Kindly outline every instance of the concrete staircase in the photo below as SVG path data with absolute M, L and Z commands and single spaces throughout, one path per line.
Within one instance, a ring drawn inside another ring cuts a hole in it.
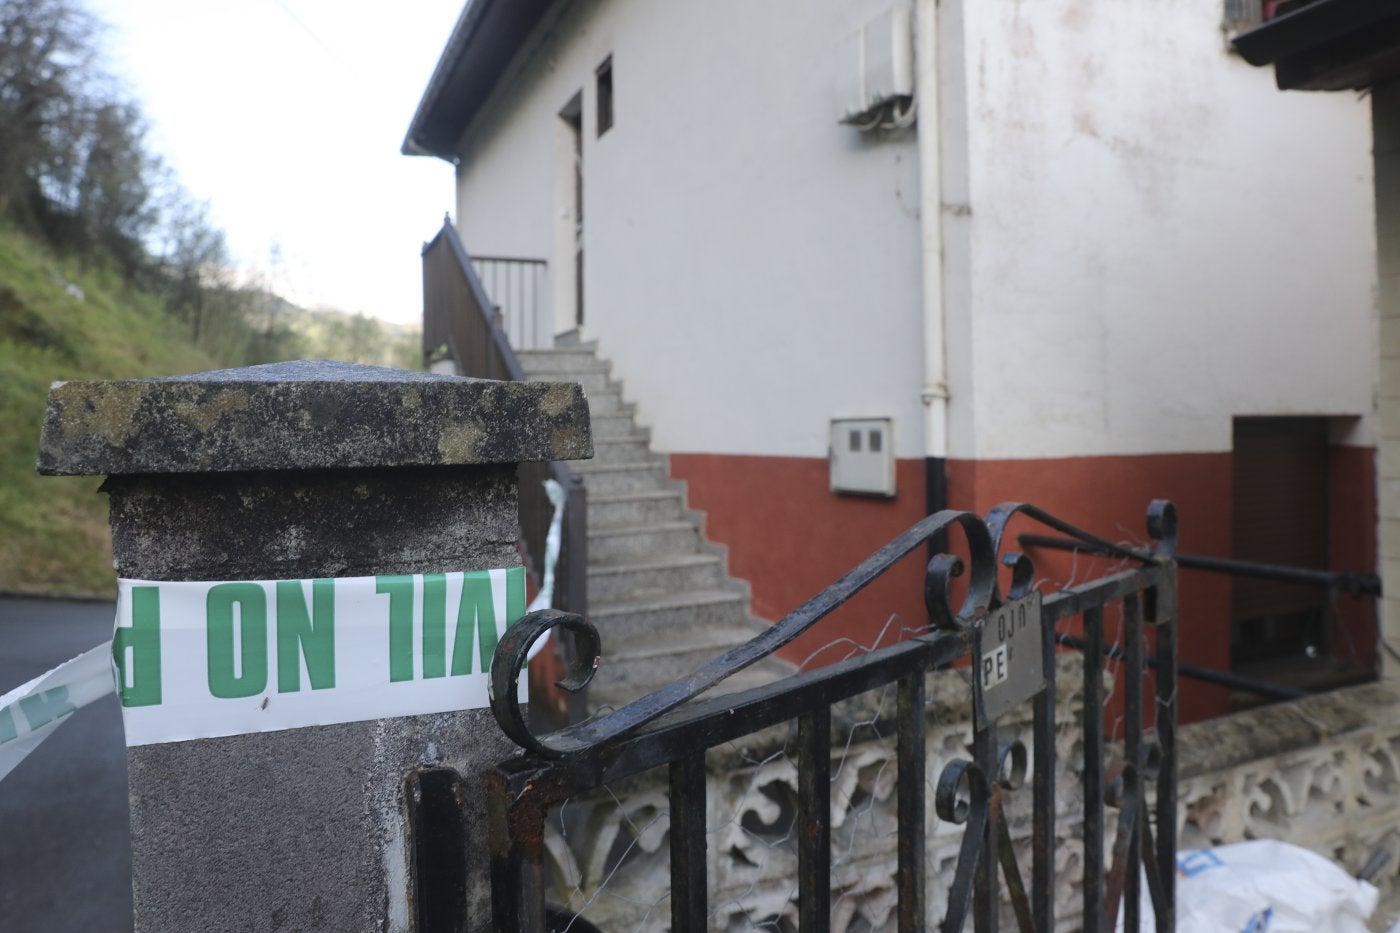
M 651 451 L 649 431 L 636 425 L 633 406 L 623 400 L 620 384 L 611 378 L 611 364 L 598 358 L 593 343 L 580 343 L 574 335 L 562 335 L 552 349 L 517 352 L 528 380 L 580 382 L 590 403 L 595 456 L 591 461 L 570 462 L 569 468 L 582 476 L 588 493 L 588 618 L 599 630 L 603 643 L 603 661 L 590 687 L 590 704 L 595 708 L 618 706 L 689 672 L 726 649 L 750 639 L 767 624 L 749 616 L 748 584 L 727 576 L 723 550 L 703 539 L 702 516 L 687 509 L 684 484 L 669 479 L 666 457 Z M 713 692 L 746 688 L 793 671 L 785 662 L 768 661 L 729 678 Z

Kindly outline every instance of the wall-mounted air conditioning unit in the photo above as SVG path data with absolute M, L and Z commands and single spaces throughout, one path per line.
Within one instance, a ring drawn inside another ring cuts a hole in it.
M 913 8 L 907 3 L 898 3 L 868 22 L 845 39 L 838 49 L 838 92 L 840 96 L 841 122 L 867 129 L 905 125 L 912 121 L 914 86 Z

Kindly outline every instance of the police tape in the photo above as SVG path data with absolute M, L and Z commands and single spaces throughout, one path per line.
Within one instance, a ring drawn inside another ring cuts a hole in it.
M 120 580 L 114 638 L 0 696 L 0 780 L 77 710 L 115 691 L 121 704 L 127 746 L 131 746 L 485 707 L 489 704 L 489 670 L 500 635 L 526 612 L 524 569 L 301 580 L 192 582 Z M 545 488 L 554 507 L 541 590 L 528 612 L 551 605 L 565 499 L 563 487 L 550 479 Z M 526 701 L 527 679 L 520 679 L 520 701 Z M 532 659 L 547 641 L 542 637 L 531 648 Z
M 489 705 L 489 672 L 497 644 L 507 626 L 525 615 L 525 570 L 516 567 L 498 570 L 275 581 L 197 582 L 119 581 L 117 624 L 112 646 L 127 745 L 132 746 L 479 708 Z
M 15 688 L 0 698 L 0 779 L 2 779 L 76 710 L 114 691 L 110 645 L 102 644 Z
M 524 569 L 517 567 L 498 570 L 302 580 L 194 582 L 120 580 L 114 638 L 15 689 L 0 699 L 0 778 L 78 709 L 115 690 L 121 705 L 126 744 L 132 746 L 486 707 L 489 703 L 489 671 L 497 644 L 506 627 L 525 615 Z

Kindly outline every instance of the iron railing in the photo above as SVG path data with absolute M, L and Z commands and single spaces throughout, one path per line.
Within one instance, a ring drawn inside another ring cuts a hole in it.
M 1237 577 L 1247 577 L 1326 589 L 1333 599 L 1342 592 L 1356 598 L 1379 599 L 1382 595 L 1382 582 L 1378 574 L 1357 571 L 1325 570 L 1178 552 L 1173 556 L 1179 568 Z M 1312 692 L 1293 685 L 1266 682 L 1255 678 L 1182 662 L 1177 666 L 1180 676 L 1258 695 L 1273 700 L 1293 700 L 1307 696 Z M 1095 556 L 1113 556 L 1097 546 L 1078 541 L 1037 534 L 1020 534 L 1017 541 L 1022 548 L 1041 548 L 1068 551 Z M 1059 639 L 1064 646 L 1085 650 L 1080 640 L 1064 634 Z M 1147 553 L 1137 548 L 1139 556 Z
M 472 255 L 470 259 L 473 269 L 500 316 L 500 327 L 505 333 L 511 346 L 518 349 L 540 349 L 548 345 L 552 329 L 541 322 L 541 315 L 548 307 L 546 296 L 548 264 L 546 260 L 514 257 Z
M 445 351 L 461 374 L 478 378 L 524 381 L 525 373 L 500 323 L 501 314 L 491 300 L 452 225 L 445 219 L 441 230 L 422 250 L 424 293 L 423 353 L 428 360 Z M 581 479 L 562 462 L 520 464 L 519 470 L 519 520 L 527 564 L 537 581 L 543 579 L 546 537 L 554 509 L 545 492 L 544 479 L 553 477 L 566 491 L 560 558 L 555 573 L 554 607 L 580 614 L 587 612 L 587 498 Z
M 995 930 L 1004 887 L 1021 930 L 1053 930 L 1056 823 L 1056 624 L 1077 616 L 1084 632 L 1082 747 L 1083 930 L 1113 931 L 1121 905 L 1127 929 L 1140 930 L 1140 883 L 1146 878 L 1158 932 L 1173 930 L 1176 829 L 1176 514 L 1170 502 L 1157 501 L 1148 509 L 1148 532 L 1157 543 L 1150 554 L 1132 552 L 1076 528 L 1032 506 L 1006 503 L 983 519 L 966 512 L 942 511 L 923 520 L 776 624 L 679 679 L 603 717 L 541 736 L 532 733 L 515 697 L 530 644 L 555 627 L 574 632 L 579 651 L 563 686 L 578 689 L 590 680 L 601 656 L 601 636 L 581 615 L 552 611 L 530 614 L 506 631 L 492 664 L 492 707 L 500 727 L 526 751 L 489 773 L 493 930 L 546 930 L 545 821 L 551 808 L 573 795 L 659 766 L 669 769 L 671 930 L 707 929 L 705 751 L 795 718 L 798 744 L 798 912 L 801 931 L 827 929 L 831 902 L 831 818 L 832 704 L 897 683 L 898 930 L 915 931 L 926 927 L 926 674 L 969 660 L 974 717 L 971 758 L 951 762 L 938 778 L 934 806 L 939 818 L 965 827 L 941 929 L 957 933 L 971 912 L 978 930 Z M 719 698 L 697 699 L 709 687 L 765 658 L 807 631 L 910 553 L 956 525 L 967 539 L 967 559 L 939 553 L 928 563 L 925 592 L 929 626 L 924 634 L 868 654 Z M 1019 514 L 1134 563 L 1132 567 L 1044 597 L 1034 589 L 1032 564 L 1022 553 L 998 557 L 1007 523 Z M 1010 842 L 1004 799 L 1026 776 L 1027 748 L 998 734 L 998 718 L 1025 702 L 1033 705 L 1032 874 L 1027 888 Z M 1104 728 L 1105 608 L 1122 606 L 1124 722 L 1121 756 L 1110 766 Z M 1104 852 L 1107 806 L 1119 810 L 1111 853 Z M 951 580 L 967 571 L 966 597 L 954 611 Z M 1011 569 L 1005 598 L 997 579 L 999 565 Z M 1150 692 L 1144 677 L 1149 656 L 1157 671 Z M 1145 627 L 1155 628 L 1154 648 L 1148 650 Z

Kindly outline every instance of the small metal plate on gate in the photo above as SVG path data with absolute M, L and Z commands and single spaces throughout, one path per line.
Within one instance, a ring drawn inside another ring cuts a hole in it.
M 988 614 L 983 628 L 976 676 L 980 677 L 983 703 L 977 713 L 978 724 L 985 727 L 1019 705 L 1032 698 L 1044 688 L 1046 681 L 1043 665 L 1043 644 L 1041 626 L 1041 593 L 1032 591 L 1029 595 L 1006 603 Z

